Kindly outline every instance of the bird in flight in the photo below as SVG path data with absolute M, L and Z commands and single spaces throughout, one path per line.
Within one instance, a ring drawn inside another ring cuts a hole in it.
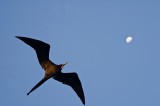
M 81 100 L 84 105 L 85 105 L 85 98 L 81 82 L 79 78 L 77 73 L 74 72 L 70 73 L 62 73 L 62 71 L 61 71 L 63 68 L 68 62 L 64 64 L 60 64 L 58 65 L 54 63 L 49 59 L 49 55 L 50 45 L 46 43 L 39 40 L 34 39 L 26 37 L 16 36 L 16 37 L 24 42 L 33 48 L 36 52 L 38 60 L 42 68 L 44 69 L 45 73 L 45 74 L 41 81 L 36 84 L 27 94 L 28 95 L 40 86 L 49 79 L 52 78 L 58 81 L 63 83 L 64 84 L 71 86 L 72 88 L 76 93 Z

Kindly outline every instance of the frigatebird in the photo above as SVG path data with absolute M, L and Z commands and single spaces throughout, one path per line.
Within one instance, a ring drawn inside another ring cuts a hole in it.
M 45 74 L 42 80 L 35 85 L 27 94 L 28 95 L 40 86 L 49 79 L 52 78 L 58 81 L 63 83 L 64 84 L 71 86 L 73 90 L 74 90 L 81 100 L 84 105 L 85 105 L 85 98 L 81 82 L 79 78 L 77 73 L 74 72 L 70 73 L 62 73 L 62 71 L 61 71 L 63 68 L 68 62 L 64 64 L 60 64 L 58 65 L 54 63 L 49 59 L 49 55 L 50 45 L 42 41 L 31 38 L 26 37 L 16 36 L 16 37 L 24 42 L 30 46 L 34 49 L 37 55 L 38 60 L 42 68 L 45 70 Z

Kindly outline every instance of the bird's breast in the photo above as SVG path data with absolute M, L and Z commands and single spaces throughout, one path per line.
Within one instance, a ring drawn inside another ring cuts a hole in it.
M 42 62 L 42 67 L 45 71 L 45 75 L 52 77 L 52 76 L 58 72 L 58 71 L 55 65 L 53 64 L 49 61 L 46 61 Z

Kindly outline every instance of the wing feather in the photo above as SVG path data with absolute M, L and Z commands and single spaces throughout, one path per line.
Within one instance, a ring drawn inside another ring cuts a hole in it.
M 76 93 L 81 100 L 84 105 L 85 103 L 85 98 L 82 86 L 81 81 L 80 81 L 77 73 L 63 73 L 56 75 L 54 78 L 54 79 L 63 83 L 64 84 L 71 86 L 72 88 Z
M 16 37 L 24 42 L 30 46 L 35 50 L 40 64 L 44 61 L 47 60 L 49 60 L 49 55 L 50 45 L 46 43 L 39 40 L 34 39 L 26 37 L 24 37 L 16 36 Z
M 28 95 L 39 87 L 50 78 L 45 76 L 42 80 L 35 85 L 27 94 Z

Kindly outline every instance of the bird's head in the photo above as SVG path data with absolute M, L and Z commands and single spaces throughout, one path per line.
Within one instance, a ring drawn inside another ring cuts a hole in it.
M 62 70 L 64 66 L 70 62 L 66 62 L 65 64 L 61 64 L 61 68 Z

